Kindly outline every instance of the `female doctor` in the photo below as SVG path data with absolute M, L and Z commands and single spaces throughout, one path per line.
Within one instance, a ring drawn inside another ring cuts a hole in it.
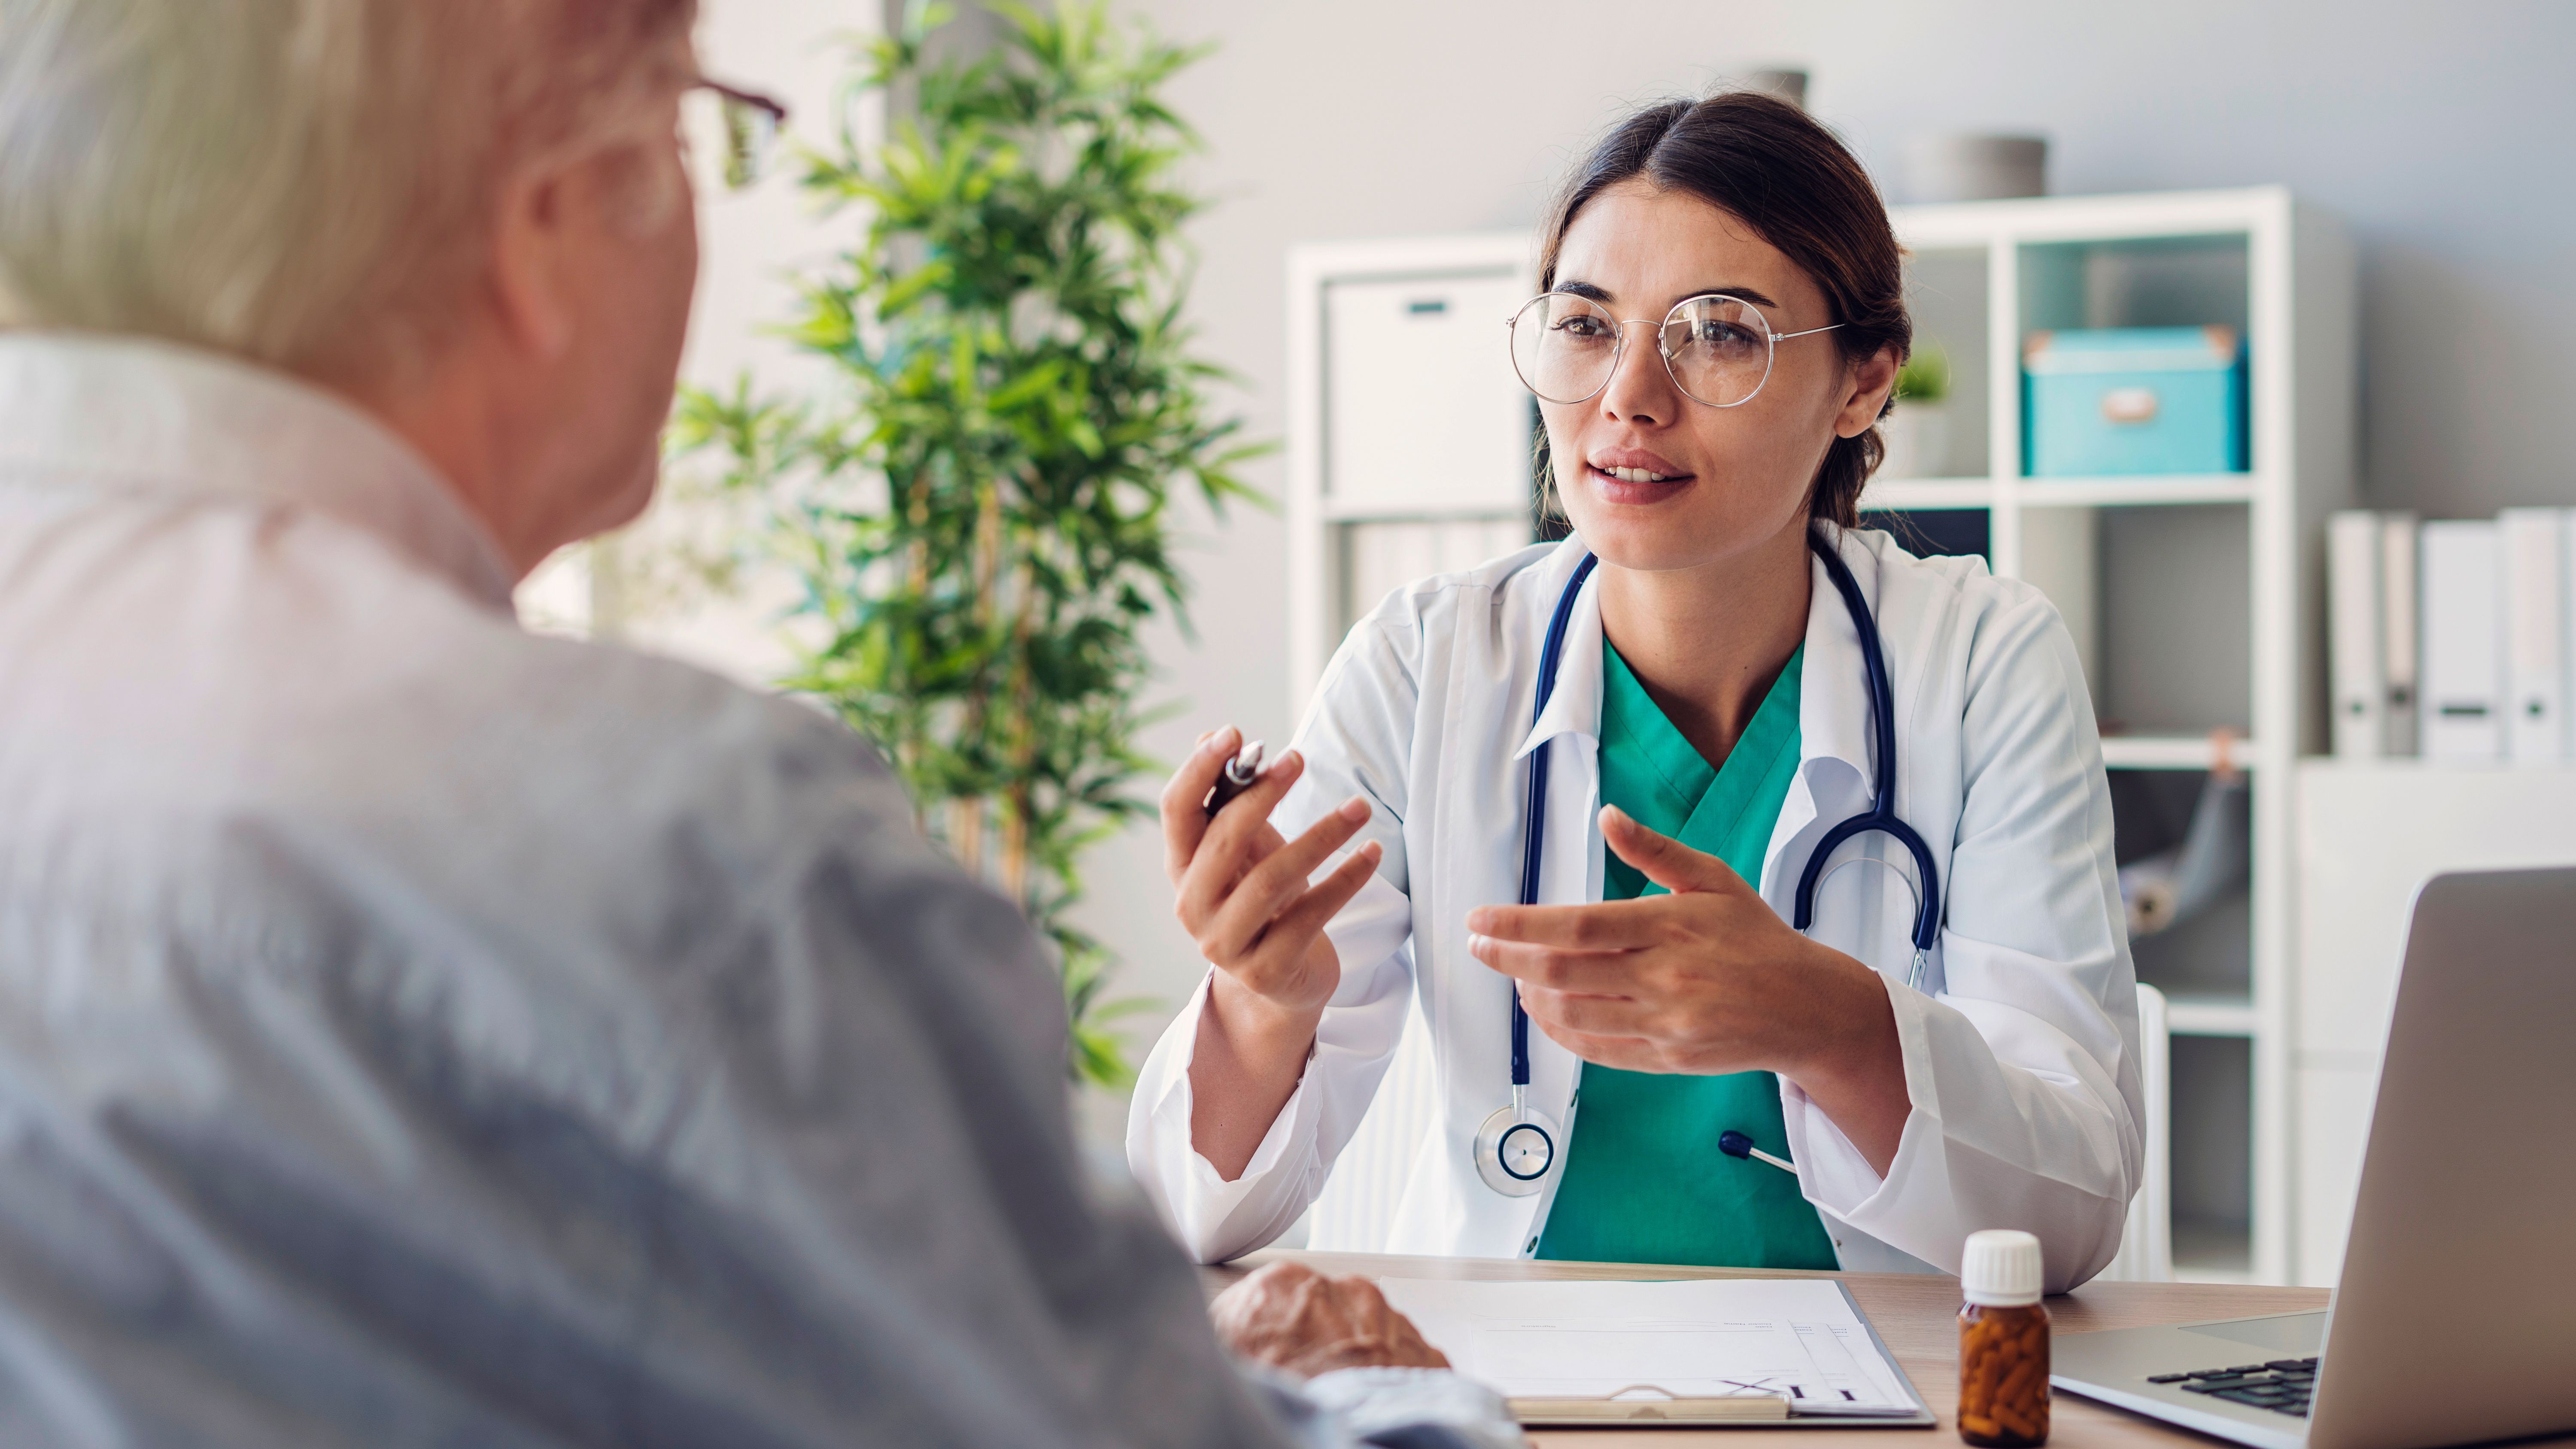
M 1969 560 L 1912 558 L 1886 535 L 1853 528 L 1895 375 L 1911 341 L 1898 246 L 1870 180 L 1830 133 L 1784 102 L 1731 94 L 1652 107 L 1623 122 L 1577 169 L 1542 234 L 1539 296 L 1511 322 L 1514 363 L 1539 400 L 1567 539 L 1399 590 L 1350 632 L 1291 751 L 1211 818 L 1203 804 L 1241 736 L 1217 730 L 1174 775 L 1161 803 L 1178 918 L 1214 969 L 1149 1057 L 1130 1112 L 1130 1164 L 1191 1251 L 1214 1262 L 1270 1243 L 1311 1203 L 1366 1110 L 1417 996 L 1432 1038 L 1440 1113 L 1397 1209 L 1391 1252 L 1955 1273 L 1969 1231 L 2013 1226 L 2039 1235 L 2050 1292 L 2082 1282 L 2113 1256 L 2142 1159 L 2135 1003 L 2097 734 L 2071 639 L 2044 597 Z

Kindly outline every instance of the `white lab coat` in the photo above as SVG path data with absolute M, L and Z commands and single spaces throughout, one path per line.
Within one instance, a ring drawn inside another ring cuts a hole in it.
M 2042 1239 L 2050 1292 L 2080 1284 L 2112 1258 L 2141 1168 L 2143 1122 L 2134 977 L 2115 872 L 2111 812 L 2095 723 L 2072 640 L 2045 596 L 1970 559 L 1913 559 L 1882 532 L 1849 531 L 1837 543 L 1879 621 L 1896 701 L 1898 813 L 1926 839 L 1940 872 L 1945 919 L 1919 990 L 1909 989 L 1912 862 L 1878 833 L 1844 843 L 1835 855 L 1889 861 L 1828 874 L 1813 934 L 1878 969 L 1889 983 L 1912 1110 L 1884 1179 L 1795 1085 L 1780 1083 L 1789 1146 L 1846 1270 L 1956 1270 L 1969 1231 L 2019 1227 Z M 1227 1182 L 1191 1147 L 1189 1070 L 1206 983 L 1150 1053 L 1132 1102 L 1129 1162 L 1188 1250 L 1211 1262 L 1269 1244 L 1312 1202 L 1371 1101 L 1417 996 L 1434 1042 L 1439 1114 L 1396 1211 L 1391 1252 L 1524 1257 L 1539 1240 L 1561 1171 L 1534 1196 L 1503 1197 L 1481 1184 L 1470 1151 L 1480 1122 L 1508 1100 L 1510 983 L 1466 952 L 1470 909 L 1518 899 L 1530 749 L 1553 740 L 1541 902 L 1598 901 L 1604 881 L 1597 754 L 1603 654 L 1597 576 L 1578 596 L 1552 700 L 1533 726 L 1530 715 L 1546 623 L 1584 548 L 1575 538 L 1400 589 L 1353 629 L 1327 669 L 1296 743 L 1309 767 L 1273 817 L 1291 836 L 1356 792 L 1378 807 L 1360 836 L 1385 848 L 1377 875 L 1328 927 L 1343 968 L 1303 1078 L 1238 1180 Z M 1802 757 L 1765 856 L 1758 889 L 1784 920 L 1812 845 L 1836 823 L 1869 807 L 1874 773 L 1863 661 L 1844 601 L 1815 563 L 1800 711 Z M 1575 1132 L 1580 1060 L 1533 1030 L 1530 1104 Z

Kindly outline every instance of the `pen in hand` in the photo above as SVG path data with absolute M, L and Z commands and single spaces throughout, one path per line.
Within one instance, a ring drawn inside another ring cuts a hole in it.
M 1265 745 L 1263 741 L 1254 741 L 1226 763 L 1204 802 L 1204 810 L 1211 819 L 1230 801 L 1254 784 L 1260 777 Z

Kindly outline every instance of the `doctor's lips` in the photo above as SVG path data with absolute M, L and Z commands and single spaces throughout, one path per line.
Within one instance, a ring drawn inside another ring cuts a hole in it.
M 1687 482 L 1693 477 L 1690 473 L 1656 454 L 1646 450 L 1621 448 L 1604 450 L 1590 456 L 1586 461 L 1591 470 L 1619 482 L 1633 484 L 1654 484 Z

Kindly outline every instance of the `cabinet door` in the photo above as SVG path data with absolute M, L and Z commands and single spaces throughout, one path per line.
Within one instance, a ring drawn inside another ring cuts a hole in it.
M 1408 279 L 1340 281 L 1327 286 L 1325 305 L 1326 492 L 1336 512 L 1386 514 L 1524 511 L 1531 496 L 1532 404 L 1511 368 L 1507 321 L 1519 303 L 1521 282 L 1509 272 Z
M 2309 1286 L 2333 1286 L 2339 1272 L 2354 1206 L 2377 1077 L 2375 1066 L 2301 1066 L 2295 1073 L 2297 1135 L 2296 1152 L 2297 1238 L 2292 1282 Z
M 2348 1228 L 2415 892 L 2425 879 L 2444 871 L 2576 864 L 2576 770 L 2443 767 L 2416 760 L 2354 762 L 2314 760 L 2301 764 L 2298 777 L 2299 962 L 2294 995 L 2297 1238 L 2293 1271 L 2298 1282 L 2321 1286 L 2331 1283 Z
M 2411 761 L 2353 764 L 2319 760 L 2304 763 L 2298 776 L 2299 950 L 2294 1048 L 2301 1053 L 2353 1053 L 2374 1064 L 2383 1047 L 2415 891 L 2429 877 L 2443 871 L 2576 865 L 2576 771 L 2445 768 Z M 2366 1098 L 2354 1110 L 2367 1114 Z

